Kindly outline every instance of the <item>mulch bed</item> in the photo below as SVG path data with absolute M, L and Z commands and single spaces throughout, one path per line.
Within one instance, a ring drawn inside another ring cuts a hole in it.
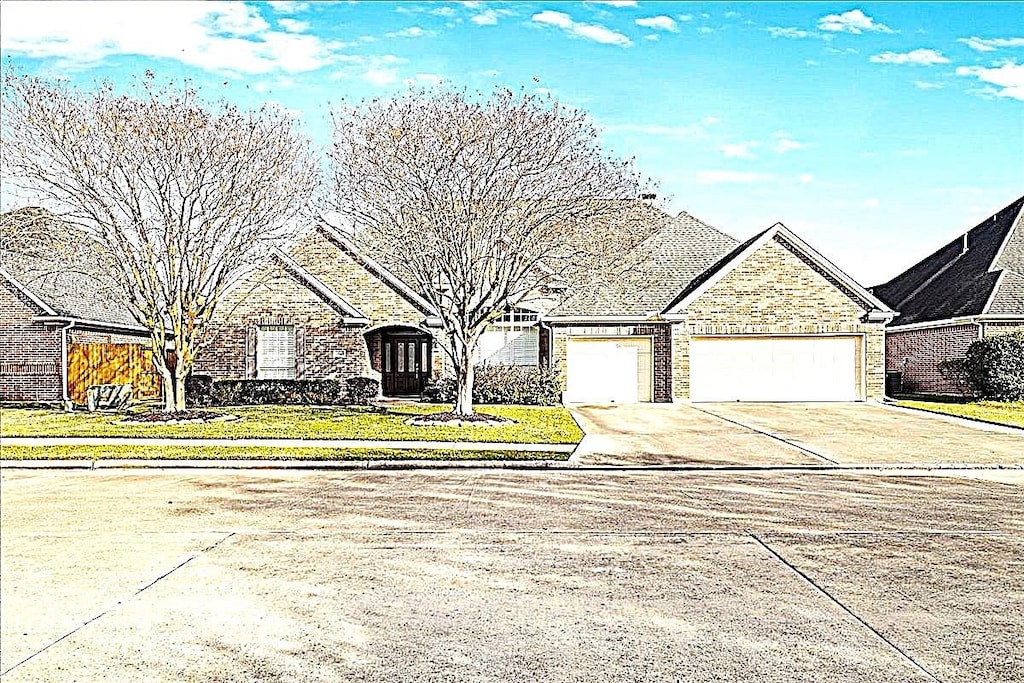
M 443 412 L 417 416 L 405 421 L 405 424 L 416 426 L 497 426 L 515 423 L 515 420 L 498 416 L 477 413 L 469 414 L 462 414 L 451 412 Z

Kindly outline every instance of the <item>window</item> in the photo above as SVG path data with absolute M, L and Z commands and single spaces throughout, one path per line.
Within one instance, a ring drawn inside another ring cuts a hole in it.
M 491 324 L 481 336 L 474 362 L 493 365 L 539 365 L 539 329 L 537 325 L 539 314 L 525 309 L 513 309 Z
M 257 378 L 264 379 L 295 379 L 296 360 L 295 331 L 294 326 L 260 326 L 257 345 Z

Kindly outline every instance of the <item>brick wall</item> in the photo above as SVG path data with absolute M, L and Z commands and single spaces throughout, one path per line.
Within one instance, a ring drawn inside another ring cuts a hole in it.
M 54 402 L 62 399 L 61 348 L 61 329 L 56 326 L 48 327 L 39 322 L 33 321 L 32 317 L 40 313 L 39 309 L 8 281 L 0 281 L 0 401 L 29 401 Z
M 689 342 L 692 337 L 707 335 L 803 335 L 847 333 L 861 337 L 864 345 L 866 398 L 879 399 L 884 395 L 884 331 L 881 323 L 863 323 L 866 310 L 851 298 L 845 288 L 812 263 L 793 252 L 781 239 L 775 239 L 767 243 L 690 304 L 686 311 L 686 322 L 674 329 L 671 341 L 673 352 L 673 395 L 676 400 L 689 400 Z
M 1005 334 L 1010 334 L 1016 332 L 1024 332 L 1024 321 L 1019 322 L 995 323 L 983 323 L 983 333 L 984 337 L 988 338 Z
M 902 372 L 903 391 L 908 392 L 939 393 L 961 393 L 958 387 L 941 376 L 938 366 L 941 361 L 964 356 L 968 346 L 979 338 L 979 329 L 973 323 L 932 328 L 901 331 L 897 329 L 888 331 L 886 335 L 886 370 Z
M 232 289 L 220 304 L 213 326 L 212 341 L 199 355 L 194 372 L 220 378 L 252 378 L 256 371 L 256 338 L 260 325 L 290 325 L 296 327 L 296 377 L 301 378 L 340 378 L 366 376 L 380 379 L 380 340 L 376 328 L 393 325 L 417 327 L 425 315 L 320 233 L 314 233 L 302 241 L 291 254 L 292 258 L 368 318 L 369 325 L 346 325 L 340 312 L 275 261 Z M 440 361 L 435 347 L 435 365 Z

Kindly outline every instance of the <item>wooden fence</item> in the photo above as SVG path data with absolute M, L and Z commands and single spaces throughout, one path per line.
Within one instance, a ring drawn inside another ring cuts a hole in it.
M 135 399 L 159 399 L 161 395 L 161 380 L 152 362 L 152 352 L 146 345 L 132 344 L 72 344 L 68 345 L 68 393 L 71 400 L 77 403 L 85 403 L 87 387 L 98 384 L 132 384 Z

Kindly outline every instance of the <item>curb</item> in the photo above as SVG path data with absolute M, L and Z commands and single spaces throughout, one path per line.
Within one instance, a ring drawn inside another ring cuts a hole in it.
M 215 439 L 124 437 L 90 437 L 56 436 L 52 437 L 3 437 L 2 444 L 8 446 L 32 447 L 71 446 L 142 446 L 227 447 L 256 448 L 260 447 L 281 449 L 304 448 L 422 450 L 457 450 L 573 453 L 578 444 L 508 443 L 499 442 L 405 441 L 309 439 L 242 439 L 220 438 Z
M 1019 433 L 1024 434 L 1024 428 L 984 419 L 951 414 L 917 407 L 900 405 L 889 398 L 888 400 L 878 403 L 883 407 L 935 416 L 948 422 L 977 429 L 999 433 Z M 986 429 L 983 425 L 995 427 L 1000 429 Z
M 62 470 L 69 469 L 100 470 L 135 469 L 181 470 L 216 469 L 249 470 L 420 470 L 428 469 L 449 470 L 483 469 L 558 470 L 577 472 L 641 472 L 645 471 L 692 472 L 855 472 L 888 471 L 1024 471 L 1024 464 L 1011 464 L 931 463 L 927 464 L 885 463 L 854 465 L 586 465 L 574 464 L 568 461 L 538 460 L 452 460 L 446 461 L 424 460 L 342 460 L 328 461 L 306 460 L 133 460 L 112 459 L 104 460 L 0 460 L 0 470 Z

